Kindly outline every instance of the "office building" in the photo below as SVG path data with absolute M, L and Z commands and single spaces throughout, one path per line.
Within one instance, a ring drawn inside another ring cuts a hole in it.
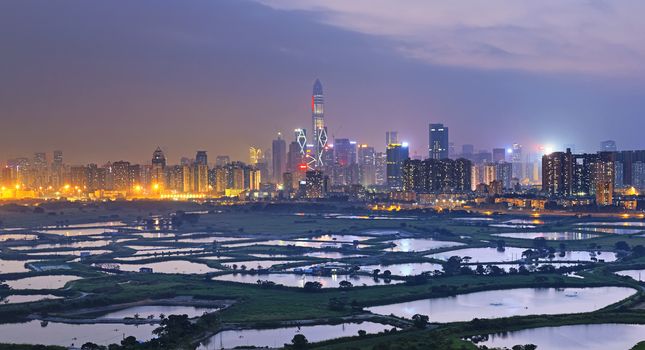
M 272 179 L 273 183 L 278 184 L 282 183 L 282 174 L 287 171 L 287 159 L 286 142 L 282 138 L 282 136 L 279 132 L 277 139 L 273 140 L 272 145 Z
M 602 141 L 600 144 L 600 152 L 616 152 L 617 150 L 617 146 L 615 141 L 613 140 L 605 140 L 607 141 Z
M 449 132 L 448 127 L 446 127 L 442 124 L 429 124 L 429 158 L 434 159 L 445 159 L 449 158 Z
M 409 158 L 409 152 L 408 145 L 404 143 L 405 144 L 389 144 L 386 150 L 386 179 L 388 188 L 395 190 L 399 190 L 403 188 L 402 177 L 402 168 L 404 161 Z
M 396 131 L 386 131 L 386 142 L 385 144 L 386 146 L 392 144 L 397 144 L 399 143 L 398 136 L 398 132 Z
M 322 168 L 324 165 L 324 153 L 326 149 L 328 137 L 327 136 L 327 128 L 324 121 L 324 105 L 323 88 L 320 80 L 316 79 L 314 83 L 311 102 L 312 114 L 312 139 L 310 140 L 313 144 L 313 147 L 311 156 L 313 159 L 312 168 Z

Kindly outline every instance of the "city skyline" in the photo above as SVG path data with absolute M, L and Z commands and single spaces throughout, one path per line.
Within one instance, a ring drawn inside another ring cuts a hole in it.
M 243 160 L 250 144 L 268 148 L 277 131 L 287 135 L 294 127 L 309 128 L 311 83 L 319 77 L 325 86 L 325 119 L 330 143 L 336 138 L 348 138 L 379 147 L 385 130 L 396 130 L 410 145 L 411 155 L 427 153 L 427 123 L 441 122 L 451 128 L 451 140 L 458 144 L 473 144 L 478 148 L 510 147 L 514 143 L 530 146 L 552 144 L 559 150 L 571 143 L 591 153 L 602 140 L 615 139 L 621 149 L 643 149 L 636 126 L 643 114 L 642 71 L 625 60 L 624 48 L 631 48 L 638 57 L 642 49 L 631 41 L 620 43 L 612 30 L 602 43 L 595 32 L 583 33 L 591 43 L 614 44 L 622 50 L 592 56 L 584 43 L 569 48 L 584 69 L 575 69 L 565 55 L 558 55 L 544 68 L 532 61 L 504 66 L 493 48 L 507 52 L 518 43 L 516 35 L 506 40 L 501 33 L 506 26 L 527 34 L 528 44 L 540 49 L 532 35 L 539 29 L 518 25 L 523 13 L 536 9 L 548 14 L 563 8 L 574 26 L 582 26 L 580 18 L 570 11 L 577 6 L 603 29 L 611 22 L 633 24 L 628 9 L 639 9 L 639 3 L 604 3 L 568 5 L 515 5 L 508 12 L 479 20 L 494 31 L 494 39 L 477 37 L 484 45 L 496 40 L 498 46 L 489 46 L 484 66 L 458 60 L 447 64 L 447 54 L 429 60 L 425 46 L 416 59 L 409 49 L 402 54 L 400 47 L 411 44 L 392 33 L 396 23 L 374 34 L 372 21 L 385 15 L 383 3 L 371 5 L 367 28 L 355 28 L 342 20 L 344 14 L 353 19 L 353 10 L 336 4 L 300 5 L 288 2 L 223 1 L 216 4 L 197 3 L 186 7 L 170 0 L 163 9 L 145 4 L 89 5 L 65 1 L 52 5 L 24 1 L 2 3 L 0 41 L 6 49 L 0 85 L 0 113 L 6 133 L 0 142 L 0 158 L 7 159 L 61 148 L 72 163 L 126 159 L 138 162 L 148 158 L 149 149 L 160 145 L 172 160 L 193 153 L 197 148 Z M 442 34 L 438 28 L 423 28 L 441 40 L 452 36 L 458 48 L 472 44 L 471 35 Z M 452 9 L 441 6 L 435 9 L 449 21 L 437 26 L 454 29 L 454 12 L 472 13 L 458 6 Z M 227 26 L 245 30 L 233 39 L 224 35 Z M 601 62 L 625 62 L 623 70 L 613 64 L 604 69 L 597 68 Z M 400 28 L 405 38 L 416 33 L 407 25 Z M 544 45 L 557 44 L 550 33 L 545 33 Z M 468 28 L 475 31 L 477 20 L 468 20 Z M 101 35 L 101 28 L 109 28 L 115 35 Z M 429 13 L 427 21 L 439 21 Z M 584 125 L 585 133 L 574 132 Z M 532 59 L 545 55 L 541 50 Z M 298 33 L 288 30 L 297 25 Z M 161 21 L 168 16 L 170 24 Z

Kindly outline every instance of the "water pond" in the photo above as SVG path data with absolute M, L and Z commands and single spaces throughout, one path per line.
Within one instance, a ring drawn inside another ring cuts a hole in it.
M 629 349 L 639 342 L 645 340 L 645 325 L 615 324 L 593 324 L 589 325 L 571 325 L 555 327 L 544 327 L 489 335 L 489 340 L 477 344 L 492 347 L 511 347 L 518 344 L 534 344 L 540 350 L 580 349 L 591 350 L 624 349 Z
M 123 271 L 139 272 L 140 268 L 144 267 L 147 268 L 152 268 L 153 273 L 185 274 L 201 274 L 219 271 L 218 269 L 212 268 L 204 264 L 181 260 L 171 260 L 167 261 L 143 264 L 120 264 L 120 269 Z
M 340 282 L 346 280 L 350 282 L 356 287 L 365 285 L 370 286 L 400 283 L 403 281 L 393 280 L 385 280 L 381 278 L 375 279 L 370 276 L 357 275 L 347 276 L 343 275 L 321 276 L 317 276 L 294 273 L 250 274 L 232 273 L 214 277 L 214 280 L 235 282 L 242 283 L 256 284 L 258 280 L 266 281 L 266 280 L 289 287 L 297 287 L 302 288 L 306 282 L 315 281 L 320 282 L 324 288 L 338 288 Z
M 422 314 L 429 315 L 430 321 L 442 323 L 464 321 L 469 321 L 475 318 L 499 318 L 523 315 L 544 314 L 582 313 L 597 310 L 633 295 L 636 291 L 632 288 L 618 287 L 596 287 L 592 288 L 523 288 L 477 292 L 442 298 L 426 299 L 367 308 L 370 312 L 386 315 L 392 314 L 402 317 L 410 318 L 415 314 Z
M 642 270 L 629 270 L 617 271 L 616 274 L 622 276 L 628 276 L 632 278 L 637 281 L 644 281 L 645 279 L 645 269 L 640 269 Z
M 507 233 L 493 234 L 493 236 L 503 237 L 507 238 L 528 239 L 543 238 L 547 240 L 580 240 L 594 238 L 598 237 L 598 235 L 588 233 L 573 231 L 567 231 L 563 232 L 517 232 Z
M 424 272 L 432 272 L 436 270 L 442 271 L 443 269 L 442 265 L 434 263 L 424 262 L 420 263 L 403 263 L 387 265 L 369 265 L 361 266 L 361 271 L 367 271 L 371 272 L 376 269 L 380 269 L 382 274 L 385 270 L 389 270 L 393 275 L 400 276 L 411 276 L 418 275 Z
M 78 276 L 68 275 L 50 275 L 48 276 L 43 276 L 29 277 L 16 280 L 10 280 L 3 282 L 13 289 L 32 289 L 36 290 L 41 289 L 59 289 L 64 287 L 66 283 L 72 281 L 77 280 L 82 278 Z
M 342 337 L 357 336 L 359 330 L 363 330 L 371 334 L 381 332 L 386 329 L 391 329 L 395 327 L 371 322 L 363 322 L 361 323 L 349 323 L 334 325 L 322 325 L 265 329 L 228 330 L 218 333 L 200 345 L 199 350 L 213 350 L 217 349 L 249 346 L 278 348 L 282 348 L 286 343 L 290 343 L 295 334 L 303 334 L 309 342 L 317 342 Z
M 455 247 L 464 245 L 463 243 L 447 241 L 440 241 L 429 238 L 404 238 L 402 239 L 394 240 L 389 242 L 396 244 L 396 246 L 388 249 L 388 251 L 399 252 L 414 252 L 430 250 L 441 248 Z
M 174 315 L 181 315 L 185 314 L 190 318 L 198 317 L 206 313 L 216 312 L 218 308 L 199 307 L 189 306 L 178 306 L 156 305 L 147 305 L 145 306 L 137 306 L 110 312 L 98 317 L 101 319 L 115 319 L 134 318 L 136 314 L 141 318 L 146 318 L 152 315 L 154 319 L 159 319 L 161 314 L 165 316 Z
M 149 324 L 139 325 L 111 324 L 70 324 L 54 322 L 49 322 L 44 328 L 38 320 L 34 320 L 29 322 L 19 323 L 0 324 L 0 338 L 5 343 L 39 344 L 64 346 L 68 347 L 72 346 L 80 348 L 83 344 L 90 341 L 100 345 L 106 345 L 114 343 L 118 343 L 126 336 L 133 336 L 142 341 L 152 339 L 152 331 L 158 326 Z
M 56 296 L 49 294 L 34 294 L 30 295 L 9 295 L 1 299 L 0 300 L 0 304 L 14 304 L 21 303 L 34 302 L 44 300 L 56 299 L 60 299 L 63 297 Z

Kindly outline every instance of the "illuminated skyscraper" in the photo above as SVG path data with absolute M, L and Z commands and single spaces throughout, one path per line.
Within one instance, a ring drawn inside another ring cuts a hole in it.
M 566 152 L 555 152 L 542 156 L 542 191 L 552 196 L 568 196 L 573 193 L 574 173 L 574 166 L 573 168 L 574 158 L 569 148 Z
M 449 157 L 449 134 L 448 127 L 446 127 L 442 124 L 429 124 L 429 158 L 434 159 L 445 159 Z
M 263 153 L 261 148 L 252 146 L 249 149 L 249 158 L 250 164 L 254 165 L 258 163 L 262 160 L 263 160 Z
M 511 156 L 510 154 L 513 170 L 512 168 L 513 173 L 513 177 L 521 180 L 527 177 L 525 170 L 525 162 L 522 155 L 522 145 L 517 143 L 513 143 L 511 151 Z
M 356 152 L 357 154 L 356 146 L 356 142 L 344 138 L 334 139 L 334 147 L 335 163 L 340 166 L 346 166 L 350 164 L 356 163 Z
M 603 206 L 612 205 L 613 201 L 613 193 L 615 185 L 615 169 L 614 165 L 615 157 L 615 152 L 600 152 L 598 155 L 598 159 L 595 165 L 594 174 L 595 186 L 596 204 L 599 206 Z
M 405 160 L 409 158 L 408 143 L 404 143 L 402 144 L 389 144 L 386 150 L 386 158 L 387 156 L 386 169 L 387 185 L 390 189 L 397 190 L 401 190 L 403 187 L 403 178 L 402 167 Z
M 323 90 L 321 82 L 317 79 L 314 84 L 311 104 L 312 110 L 312 125 L 313 137 L 311 141 L 313 144 L 313 151 L 311 155 L 312 158 L 308 165 L 312 168 L 319 168 L 324 166 L 323 156 L 328 139 L 327 134 L 327 129 L 324 122 L 324 105 Z
M 204 165 L 208 165 L 207 156 L 207 152 L 205 151 L 197 151 L 195 161 L 196 164 Z
M 364 186 L 376 185 L 376 156 L 374 148 L 364 144 L 358 146 L 358 155 L 359 173 L 360 183 Z
M 151 176 L 153 189 L 159 190 L 163 188 L 165 184 L 165 175 L 166 159 L 164 153 L 159 146 L 153 153 L 152 162 Z
M 193 169 L 193 190 L 200 193 L 204 193 L 209 191 L 208 182 L 208 166 L 207 155 L 206 151 L 197 151 L 195 162 Z

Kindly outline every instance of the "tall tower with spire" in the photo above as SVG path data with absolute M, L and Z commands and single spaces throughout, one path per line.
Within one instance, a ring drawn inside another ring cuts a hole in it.
M 313 86 L 313 91 L 311 103 L 312 113 L 312 131 L 313 151 L 311 155 L 314 159 L 309 163 L 311 168 L 319 168 L 323 166 L 323 156 L 327 143 L 328 138 L 327 135 L 327 129 L 324 122 L 324 101 L 322 84 L 319 79 L 316 79 Z

